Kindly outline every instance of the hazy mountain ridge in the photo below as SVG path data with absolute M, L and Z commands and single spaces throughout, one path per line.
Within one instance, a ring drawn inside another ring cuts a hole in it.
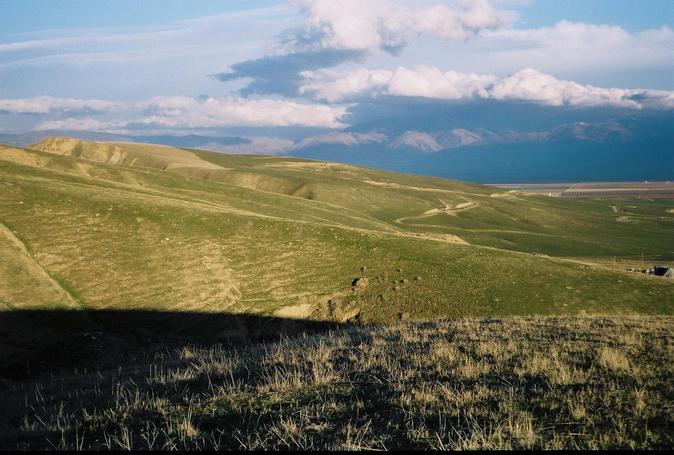
M 452 128 L 436 130 L 431 132 L 414 130 L 408 130 L 398 135 L 388 135 L 384 133 L 374 131 L 367 134 L 351 133 L 340 133 L 329 135 L 310 137 L 293 146 L 290 150 L 300 150 L 323 144 L 339 144 L 345 146 L 359 145 L 376 142 L 391 148 L 400 149 L 408 148 L 424 152 L 436 152 L 446 149 L 452 149 L 475 145 L 519 143 L 542 143 L 567 140 L 574 140 L 601 143 L 616 141 L 627 141 L 633 139 L 637 134 L 618 120 L 608 122 L 596 123 L 576 122 L 569 124 L 563 124 L 546 131 L 508 131 L 500 134 L 481 128 L 470 130 L 462 128 Z
M 554 113 L 544 109 L 531 113 L 511 106 L 501 110 L 499 118 L 480 116 L 484 111 L 463 108 L 453 112 L 433 112 L 422 115 L 400 114 L 393 118 L 354 122 L 355 126 L 339 131 L 286 131 L 277 129 L 239 130 L 220 131 L 218 135 L 140 135 L 97 132 L 46 131 L 12 135 L 0 135 L 0 142 L 16 146 L 26 146 L 49 136 L 69 136 L 98 141 L 117 141 L 151 143 L 237 154 L 286 155 L 377 167 L 386 169 L 482 182 L 567 181 L 594 180 L 673 179 L 674 115 L 668 112 L 627 114 L 613 111 L 562 110 Z

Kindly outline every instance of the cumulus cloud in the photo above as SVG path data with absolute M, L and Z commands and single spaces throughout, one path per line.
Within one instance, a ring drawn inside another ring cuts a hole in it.
M 609 106 L 631 108 L 674 108 L 674 92 L 640 89 L 601 88 L 558 79 L 530 68 L 502 78 L 488 74 L 462 73 L 454 71 L 443 72 L 435 68 L 420 66 L 413 68 L 400 67 L 395 70 L 370 70 L 362 68 L 354 71 L 342 72 L 331 70 L 307 71 L 302 73 L 304 81 L 299 88 L 300 93 L 332 102 L 381 96 L 382 95 L 450 100 L 469 99 L 485 99 L 527 101 L 556 106 L 566 105 L 579 106 Z
M 299 74 L 303 79 L 299 85 L 298 92 L 303 95 L 309 95 L 319 99 L 331 102 L 340 101 L 346 99 L 355 99 L 361 96 L 374 96 L 386 90 L 392 79 L 393 71 L 387 70 L 372 70 L 363 68 L 346 71 L 338 71 L 326 69 L 314 71 L 304 71 Z
M 253 79 L 241 92 L 243 95 L 273 93 L 288 95 L 294 95 L 297 91 L 297 87 L 301 80 L 299 74 L 303 71 L 336 66 L 347 61 L 361 60 L 364 56 L 361 51 L 349 50 L 331 50 L 302 52 L 284 55 L 272 55 L 245 61 L 232 65 L 229 71 L 213 75 L 213 77 L 221 81 L 228 81 L 247 78 Z
M 500 80 L 489 88 L 489 94 L 491 98 L 501 100 L 517 100 L 532 101 L 555 106 L 567 105 L 590 106 L 611 106 L 631 108 L 674 108 L 674 92 L 635 89 L 601 88 L 557 79 L 551 76 L 532 69 L 526 69 Z
M 668 26 L 631 33 L 619 26 L 566 21 L 562 20 L 551 26 L 531 29 L 517 29 L 509 28 L 485 32 L 475 43 L 475 49 L 469 46 L 464 50 L 474 57 L 476 51 L 482 58 L 466 61 L 467 56 L 461 54 L 458 58 L 465 64 L 479 71 L 509 71 L 534 65 L 541 71 L 568 74 L 571 78 L 575 74 L 591 74 L 603 71 L 614 71 L 618 73 L 631 69 L 656 68 L 666 68 L 671 72 L 672 52 L 674 45 L 674 32 Z
M 108 112 L 122 109 L 124 105 L 120 103 L 93 99 L 89 100 L 66 98 L 58 98 L 46 96 L 18 99 L 0 99 L 0 112 L 20 114 L 43 114 L 77 112 Z
M 219 80 L 226 81 L 249 78 L 253 80 L 240 92 L 245 95 L 253 93 L 277 93 L 285 95 L 295 95 L 300 81 L 297 73 L 333 67 L 346 62 L 362 61 L 379 49 L 395 55 L 408 44 L 411 35 L 427 34 L 451 41 L 465 41 L 486 30 L 493 30 L 506 26 L 509 22 L 509 15 L 493 8 L 488 0 L 465 0 L 448 5 L 443 3 L 406 5 L 394 0 L 290 0 L 291 4 L 299 8 L 303 16 L 303 25 L 283 32 L 273 52 L 261 58 L 248 60 L 230 66 L 229 71 L 213 75 Z
M 437 36 L 444 39 L 462 41 L 472 38 L 482 31 L 496 29 L 506 26 L 510 21 L 509 16 L 491 6 L 488 0 L 465 0 L 452 6 L 441 3 L 430 5 L 404 5 L 394 0 L 344 0 L 337 2 L 330 0 L 291 0 L 291 4 L 298 6 L 305 16 L 305 26 L 287 43 L 295 47 L 303 47 L 308 44 L 333 49 L 347 49 L 368 51 L 380 49 L 395 53 L 406 45 L 410 35 L 422 33 Z
M 195 98 L 184 96 L 171 96 L 169 97 L 156 97 L 137 102 L 119 103 L 97 100 L 57 99 L 44 97 L 8 100 L 0 100 L 0 109 L 12 114 L 38 114 L 41 118 L 48 117 L 33 128 L 39 130 L 108 131 L 126 127 L 145 128 L 152 126 L 163 128 L 183 128 L 187 129 L 225 127 L 284 127 L 297 126 L 319 128 L 341 128 L 345 126 L 343 122 L 347 112 L 347 106 L 337 105 L 333 106 L 320 103 L 302 103 L 285 99 L 254 99 L 237 97 L 217 98 L 207 97 Z M 83 112 L 88 110 L 103 112 L 102 118 L 70 116 L 63 118 L 64 114 L 72 111 Z
M 176 128 L 204 128 L 234 126 L 272 126 L 276 127 L 297 126 L 328 128 L 340 128 L 345 126 L 341 121 L 346 114 L 346 107 L 320 104 L 306 104 L 287 100 L 267 99 L 250 99 L 233 97 L 225 98 L 207 98 L 202 100 L 181 96 L 157 97 L 137 104 L 138 108 L 149 113 L 139 121 L 143 124 Z
M 419 66 L 414 68 L 399 67 L 394 70 L 369 70 L 363 68 L 346 72 L 339 72 L 332 70 L 308 71 L 301 73 L 304 81 L 299 88 L 299 93 L 313 96 L 317 98 L 333 102 L 360 97 L 386 95 L 443 99 L 447 100 L 469 98 L 489 98 L 487 87 L 498 79 L 496 76 L 471 73 L 464 73 L 453 71 L 443 72 L 436 68 L 425 66 Z
M 482 75 L 471 73 L 462 73 L 454 71 L 442 72 L 438 69 L 424 66 L 414 69 L 398 68 L 393 74 L 391 81 L 387 89 L 387 94 L 399 96 L 415 96 L 431 98 L 454 99 L 473 97 L 488 97 L 486 86 L 494 81 L 497 77 L 490 75 Z

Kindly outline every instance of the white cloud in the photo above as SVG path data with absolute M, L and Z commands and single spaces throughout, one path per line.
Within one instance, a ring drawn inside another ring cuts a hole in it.
M 51 48 L 62 46 L 68 43 L 69 39 L 57 38 L 52 38 L 50 39 L 39 39 L 4 43 L 0 44 L 0 53 L 7 52 L 12 52 L 28 50 Z
M 470 53 L 475 60 L 468 65 L 472 67 L 479 67 L 487 71 L 512 71 L 516 68 L 534 66 L 541 71 L 568 74 L 592 74 L 601 71 L 610 71 L 623 72 L 629 68 L 667 67 L 671 68 L 674 45 L 674 32 L 667 26 L 657 29 L 651 29 L 632 34 L 618 26 L 572 22 L 563 20 L 550 27 L 531 29 L 504 29 L 485 32 L 473 48 L 469 46 L 465 51 Z M 475 59 L 477 51 L 481 58 Z
M 138 108 L 148 111 L 149 115 L 141 119 L 139 123 L 175 128 L 201 128 L 235 126 L 299 126 L 329 128 L 340 128 L 345 126 L 341 121 L 346 114 L 346 107 L 320 104 L 305 104 L 287 100 L 269 99 L 223 98 L 208 98 L 201 101 L 190 97 L 177 96 L 173 97 L 156 97 L 138 104 Z
M 304 34 L 300 34 L 290 43 L 294 46 L 306 45 L 306 37 L 311 37 L 311 46 L 316 46 L 316 41 L 320 48 L 362 50 L 367 51 L 379 49 L 390 50 L 399 49 L 407 44 L 410 35 L 423 33 L 440 37 L 447 40 L 458 41 L 470 39 L 484 30 L 492 30 L 506 26 L 510 19 L 509 15 L 493 8 L 488 0 L 463 0 L 459 6 L 450 7 L 445 4 L 421 5 L 407 6 L 393 0 L 291 0 L 291 4 L 300 8 L 306 18 Z
M 33 129 L 44 130 L 50 129 L 107 131 L 134 125 L 154 126 L 162 128 L 205 128 L 243 126 L 256 127 L 278 127 L 297 126 L 335 129 L 345 127 L 343 121 L 347 113 L 347 106 L 303 103 L 284 99 L 253 99 L 237 97 L 200 99 L 184 96 L 172 96 L 170 97 L 156 97 L 133 103 L 121 103 L 99 100 L 66 99 L 47 97 L 40 97 L 20 99 L 0 99 L 0 112 L 12 114 L 38 114 L 44 119 Z M 94 111 L 100 114 L 102 118 L 88 118 L 76 115 Z M 71 115 L 64 119 L 65 114 Z
M 421 66 L 414 69 L 400 68 L 396 69 L 387 88 L 386 93 L 390 95 L 403 96 L 411 96 L 447 99 L 456 99 L 477 97 L 484 98 L 488 96 L 486 86 L 496 80 L 496 76 L 490 75 L 481 75 L 473 73 L 462 73 L 454 71 L 443 72 L 433 67 Z
M 68 98 L 58 98 L 46 96 L 17 99 L 0 99 L 0 112 L 23 114 L 46 114 L 58 112 L 92 111 L 101 112 L 119 110 L 125 106 L 121 103 L 99 100 L 88 100 Z
M 674 92 L 647 90 L 637 90 L 613 88 L 601 88 L 557 79 L 551 76 L 529 68 L 502 79 L 489 88 L 489 94 L 491 98 L 501 100 L 517 100 L 532 101 L 555 106 L 566 105 L 591 106 L 611 106 L 633 108 L 653 107 L 658 108 L 674 108 Z
M 312 71 L 304 71 L 299 74 L 303 79 L 298 89 L 299 94 L 315 96 L 315 98 L 333 102 L 362 95 L 370 96 L 376 94 L 389 85 L 392 78 L 393 72 L 389 70 L 371 70 L 363 68 L 343 72 L 327 69 Z
M 360 69 L 343 73 L 332 70 L 309 71 L 302 73 L 304 80 L 300 87 L 301 93 L 333 102 L 362 97 L 385 95 L 451 100 L 464 99 L 486 99 L 528 101 L 557 106 L 563 105 L 584 106 L 610 106 L 630 108 L 674 108 L 674 92 L 639 89 L 601 88 L 558 79 L 530 68 L 502 78 L 487 74 L 461 73 L 454 71 L 442 72 L 435 68 L 421 66 L 411 69 L 400 67 L 393 71 Z
M 286 5 L 231 12 L 205 18 L 157 25 L 114 27 L 77 28 L 34 31 L 18 34 L 4 34 L 0 40 L 0 98 L 39 94 L 84 98 L 140 99 L 161 94 L 181 94 L 222 93 L 223 85 L 207 76 L 222 71 L 226 66 L 264 52 L 269 49 L 279 33 L 297 23 L 297 10 Z M 242 84 L 232 83 L 227 88 L 233 89 Z
M 79 118 L 68 118 L 63 120 L 51 120 L 42 122 L 34 128 L 35 131 L 56 130 L 81 131 L 108 131 L 126 127 L 129 122 L 120 120 L 104 121 L 88 118 L 81 119 Z
M 496 76 L 451 71 L 444 73 L 436 68 L 425 66 L 419 66 L 412 69 L 400 67 L 395 70 L 370 70 L 362 68 L 346 72 L 340 72 L 333 70 L 306 71 L 301 73 L 304 81 L 299 88 L 299 92 L 332 102 L 363 96 L 391 95 L 449 99 L 458 99 L 472 97 L 488 97 L 484 87 L 496 80 Z

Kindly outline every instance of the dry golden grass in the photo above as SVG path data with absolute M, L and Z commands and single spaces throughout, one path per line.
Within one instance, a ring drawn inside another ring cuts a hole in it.
M 8 284 L 0 286 L 0 311 L 4 311 L 19 308 L 40 308 L 48 307 L 66 309 L 78 309 L 78 304 L 45 269 L 40 266 L 33 258 L 30 252 L 19 238 L 0 221 L 0 274 L 0 282 Z
M 629 372 L 630 366 L 629 360 L 625 354 L 614 348 L 604 346 L 599 350 L 598 357 L 599 363 L 602 367 L 617 373 L 624 372 Z
M 551 318 L 443 321 L 349 328 L 267 344 L 192 346 L 158 351 L 150 364 L 121 365 L 119 369 L 61 374 L 31 383 L 6 383 L 0 405 L 6 412 L 0 421 L 0 448 L 119 449 L 475 449 L 651 448 L 670 449 L 674 448 L 672 365 L 673 318 L 669 317 Z

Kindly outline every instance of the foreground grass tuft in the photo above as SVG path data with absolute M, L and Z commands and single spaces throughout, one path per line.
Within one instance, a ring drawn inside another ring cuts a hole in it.
M 159 351 L 151 365 L 121 365 L 119 369 L 63 375 L 29 384 L 8 383 L 0 407 L 8 411 L 1 422 L 0 448 L 114 449 L 391 449 L 406 448 L 451 449 L 672 448 L 674 419 L 673 354 L 674 326 L 672 317 L 568 318 L 553 317 L 447 321 L 346 328 L 323 334 L 283 340 L 270 344 L 197 347 L 187 345 L 173 352 Z

